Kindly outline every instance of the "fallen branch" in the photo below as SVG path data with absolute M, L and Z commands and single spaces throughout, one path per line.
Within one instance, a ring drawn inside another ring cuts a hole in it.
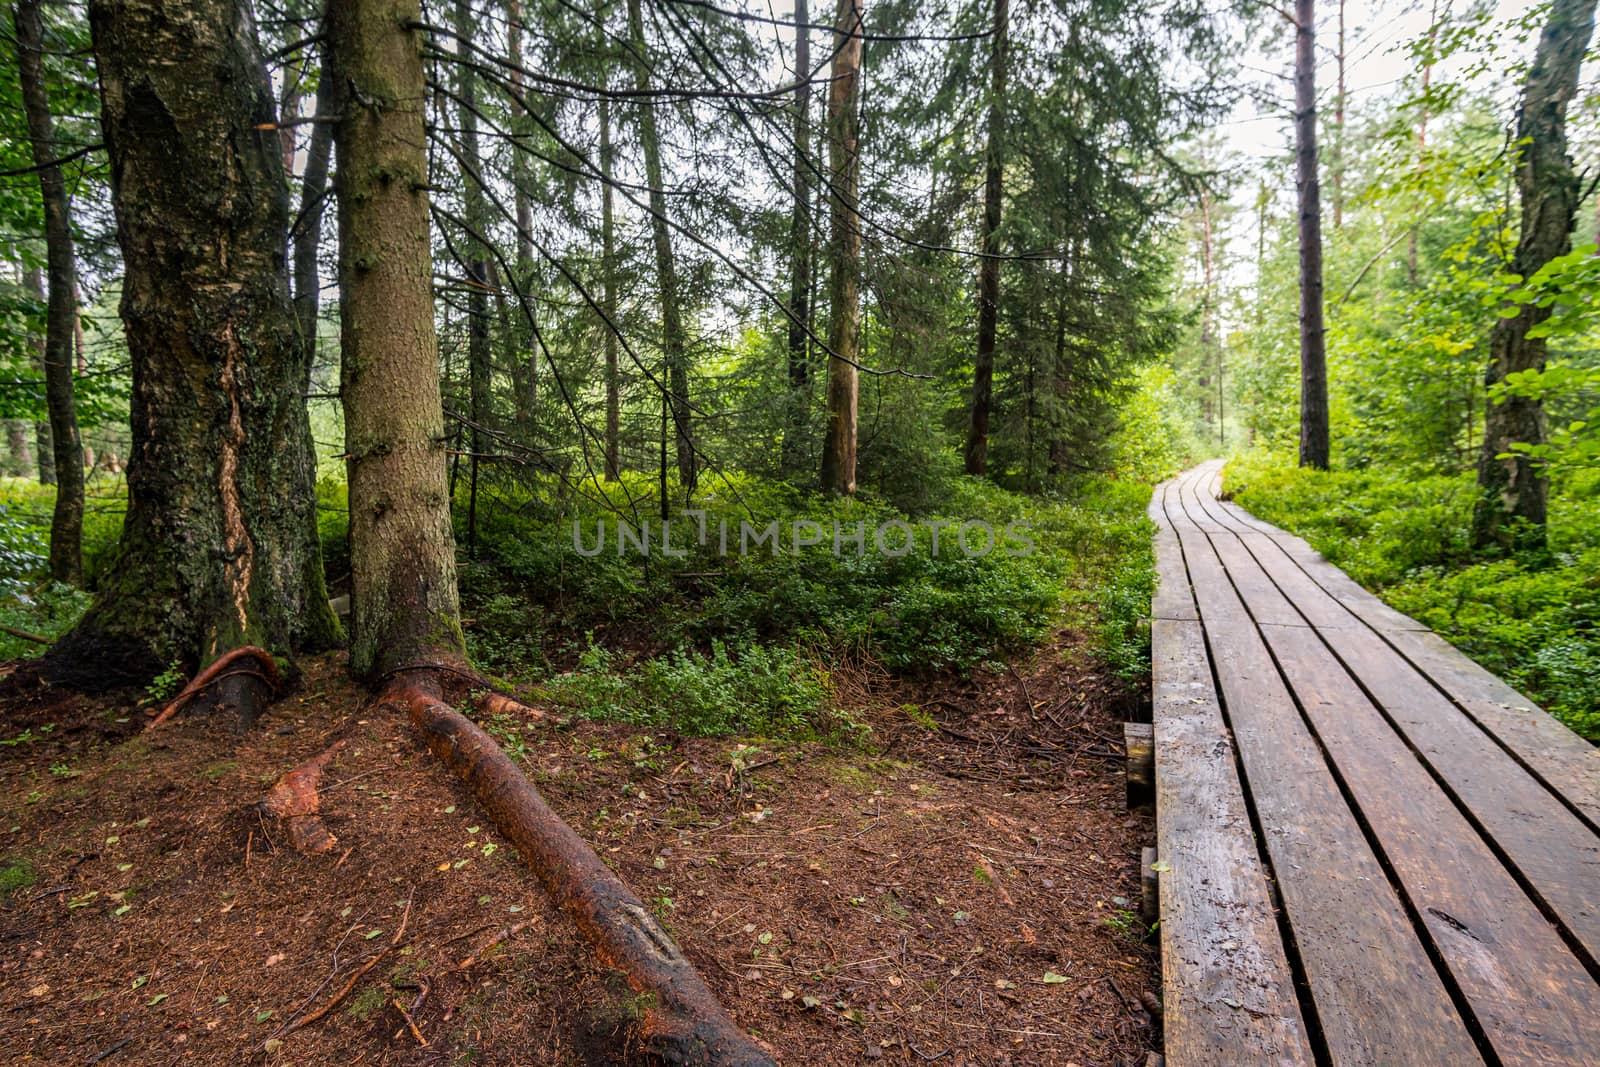
M 0 623 L 0 632 L 24 640 L 45 645 L 53 644 L 53 639 L 45 636 Z
M 539 920 L 535 917 L 503 927 L 484 943 L 456 965 L 458 971 L 466 970 L 480 962 L 484 956 L 499 945 Z
M 437 691 L 416 684 L 389 687 L 380 698 L 384 705 L 406 713 L 436 755 L 466 782 L 495 825 L 516 846 L 554 901 L 573 918 L 581 933 L 594 945 L 601 962 L 622 972 L 643 1006 L 633 1033 L 644 1051 L 672 1064 L 705 1064 L 720 1067 L 775 1067 L 774 1059 L 739 1028 L 674 942 L 634 894 L 547 804 L 509 756 L 481 729 L 440 700 Z
M 376 953 L 359 969 L 347 981 L 322 1007 L 287 1024 L 274 1034 L 273 1038 L 282 1038 L 319 1021 L 328 1015 L 383 958 L 401 942 L 408 924 L 412 902 L 408 899 L 400 924 L 390 942 Z
M 256 646 L 241 646 L 224 654 L 196 675 L 146 727 L 146 732 L 153 730 L 165 723 L 199 694 L 221 679 L 237 674 L 245 674 L 258 678 L 266 683 L 274 695 L 282 689 L 282 679 L 275 660 L 269 652 Z M 254 659 L 261 670 L 257 671 L 246 668 L 232 669 L 243 659 Z
M 318 787 L 323 771 L 347 744 L 347 740 L 340 740 L 318 755 L 282 775 L 258 805 L 260 811 L 277 819 L 284 825 L 293 847 L 303 854 L 318 854 L 328 851 L 337 843 L 337 838 L 327 830 L 320 817 Z

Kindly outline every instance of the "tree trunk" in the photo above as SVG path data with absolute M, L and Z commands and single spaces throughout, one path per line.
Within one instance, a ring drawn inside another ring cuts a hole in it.
M 984 215 L 980 247 L 978 323 L 973 386 L 964 464 L 967 474 L 983 475 L 986 467 L 1000 284 L 998 232 L 1001 221 L 1003 188 L 1005 97 L 1009 0 L 994 0 L 994 40 L 988 120 Z
M 281 655 L 295 648 L 327 648 L 339 635 L 326 593 L 317 534 L 309 426 L 302 394 L 306 356 L 289 297 L 287 271 L 288 198 L 272 97 L 250 10 L 241 0 L 199 0 L 178 6 L 153 0 L 95 0 L 88 9 L 102 96 L 102 121 L 125 273 L 121 312 L 132 368 L 132 447 L 128 473 L 129 506 L 115 560 L 84 619 L 52 654 L 87 683 L 143 681 L 172 660 L 201 665 L 240 645 L 258 645 Z
M 1511 270 L 1525 280 L 1554 258 L 1568 254 L 1581 188 L 1568 151 L 1566 129 L 1567 108 L 1577 91 L 1580 67 L 1595 23 L 1596 0 L 1555 0 L 1526 81 L 1518 115 L 1516 179 L 1521 203 L 1521 231 Z M 1513 443 L 1542 444 L 1546 432 L 1543 404 L 1531 398 L 1512 397 L 1487 405 L 1478 476 L 1481 495 L 1474 512 L 1473 541 L 1479 549 L 1537 550 L 1544 547 L 1548 484 L 1526 455 L 1509 453 Z M 1543 369 L 1546 352 L 1544 338 L 1528 337 L 1529 331 L 1549 318 L 1552 309 L 1524 304 L 1514 317 L 1497 320 L 1492 333 L 1486 384 L 1492 388 L 1513 372 Z
M 1314 35 L 1315 29 L 1314 0 L 1296 0 L 1296 150 L 1299 223 L 1301 395 L 1300 466 L 1327 469 L 1330 457 L 1330 442 L 1322 277 L 1322 251 L 1318 165 Z
M 785 472 L 799 471 L 802 463 L 802 450 L 807 426 L 809 382 L 809 297 L 811 281 L 812 183 L 810 179 L 811 107 L 809 20 L 808 0 L 795 0 L 794 15 L 796 40 L 795 63 L 793 199 L 790 240 L 792 260 L 788 336 L 787 377 L 789 392 L 782 461 Z
M 511 128 L 516 137 L 511 147 L 512 188 L 516 228 L 516 285 L 525 292 L 531 290 L 534 271 L 534 249 L 531 230 L 531 193 L 532 177 L 529 167 L 529 154 L 523 142 L 532 131 L 524 103 L 526 97 L 523 79 L 522 13 L 520 0 L 506 0 L 508 55 L 511 65 L 509 76 L 515 98 L 510 103 L 512 118 Z M 510 366 L 515 392 L 514 406 L 517 428 L 524 439 L 531 438 L 535 427 L 538 392 L 538 354 L 535 336 L 525 317 L 531 314 L 532 302 L 528 301 L 510 341 L 514 363 Z
M 43 203 L 48 279 L 47 323 L 42 357 L 57 489 L 53 512 L 49 550 L 50 575 L 54 580 L 72 584 L 82 583 L 81 542 L 84 501 L 84 466 L 74 402 L 73 340 L 76 323 L 76 274 L 68 194 L 59 164 L 43 64 L 43 29 L 39 0 L 19 0 L 14 9 L 21 92 L 34 163 L 37 169 Z
M 331 85 L 325 75 L 320 80 L 316 106 L 316 121 L 312 127 L 303 175 L 300 207 L 291 232 L 293 260 L 293 299 L 296 317 L 306 351 L 306 389 L 317 351 L 321 284 L 318 259 L 322 226 L 327 199 L 333 132 L 330 104 Z M 321 67 L 326 71 L 325 57 Z
M 609 98 L 602 96 L 599 103 L 600 143 L 600 165 L 602 177 L 602 298 L 607 322 L 602 324 L 604 336 L 605 414 L 604 460 L 606 481 L 616 481 L 620 473 L 619 439 L 620 433 L 620 391 L 618 357 L 614 202 L 614 191 L 612 184 L 614 162 Z
M 33 422 L 36 461 L 39 484 L 48 486 L 56 484 L 55 459 L 48 419 Z M 29 295 L 40 304 L 46 303 L 42 272 L 35 266 L 27 269 L 24 276 L 24 286 Z M 34 332 L 30 334 L 29 341 L 34 364 L 43 376 L 45 368 L 44 355 L 45 335 Z
M 1419 111 L 1416 139 L 1417 152 L 1416 173 L 1420 179 L 1424 171 L 1427 136 L 1428 112 L 1426 97 L 1430 86 L 1433 67 L 1432 48 L 1437 39 L 1438 28 L 1437 1 L 1431 9 L 1428 35 L 1429 55 L 1423 66 L 1421 77 L 1421 90 L 1424 101 Z M 1416 287 L 1418 279 L 1419 227 L 1415 222 L 1410 228 L 1407 261 L 1408 279 L 1411 286 Z
M 1202 370 L 1198 383 L 1202 390 L 1202 409 L 1208 417 L 1215 416 L 1219 446 L 1224 444 L 1222 400 L 1222 348 L 1214 326 L 1215 260 L 1215 236 L 1212 215 L 1212 204 L 1209 190 L 1202 189 L 1201 196 L 1203 286 L 1200 341 Z M 1215 350 L 1216 386 L 1216 403 L 1213 411 L 1210 389 L 1213 348 Z
M 829 153 L 831 197 L 830 270 L 831 323 L 827 397 L 828 417 L 821 468 L 822 490 L 840 495 L 853 495 L 856 489 L 858 375 L 857 366 L 861 237 L 858 207 L 858 127 L 859 77 L 863 40 L 864 0 L 839 0 L 834 33 L 834 54 L 828 97 Z
M 491 418 L 491 371 L 488 251 L 481 238 L 486 238 L 490 217 L 483 187 L 484 177 L 479 143 L 477 109 L 477 74 L 472 62 L 457 64 L 458 123 L 462 157 L 467 167 L 463 180 L 466 220 L 469 231 L 464 237 L 467 279 L 469 401 L 471 420 L 467 533 L 469 558 L 477 557 L 477 509 L 480 465 L 491 444 L 486 428 Z M 475 21 L 469 0 L 455 0 L 455 19 L 459 50 L 474 37 Z
M 673 251 L 664 190 L 659 137 L 654 101 L 644 100 L 639 109 L 641 147 L 645 162 L 658 281 L 661 292 L 663 349 L 667 374 L 668 406 L 674 429 L 676 456 L 680 485 L 687 499 L 696 486 L 698 468 L 691 428 L 686 340 L 681 314 L 681 294 Z M 627 0 L 630 38 L 634 54 L 636 88 L 644 93 L 650 86 L 640 0 Z
M 1346 0 L 1338 0 L 1337 11 L 1336 92 L 1334 102 L 1334 121 L 1332 181 L 1333 191 L 1333 223 L 1336 232 L 1342 230 L 1344 211 L 1344 189 L 1346 110 L 1348 100 L 1346 74 Z
M 8 451 L 10 455 L 10 465 L 7 472 L 15 476 L 25 476 L 33 470 L 34 459 L 27 435 L 27 424 L 25 420 L 12 419 L 5 422 Z
M 335 133 L 340 251 L 341 327 L 353 590 L 352 670 L 357 676 L 377 680 L 414 664 L 464 662 L 465 650 L 459 615 L 433 305 L 422 62 L 416 0 L 343 0 L 330 6 L 327 30 L 331 83 L 338 93 Z

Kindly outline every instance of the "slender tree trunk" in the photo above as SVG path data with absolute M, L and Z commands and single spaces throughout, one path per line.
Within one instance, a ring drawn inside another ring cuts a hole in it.
M 1314 0 L 1296 0 L 1296 150 L 1299 209 L 1301 399 L 1300 466 L 1327 469 L 1330 456 L 1329 416 L 1323 300 L 1322 251 L 1318 165 L 1314 35 L 1315 31 Z
M 973 386 L 965 451 L 965 470 L 970 475 L 985 474 L 1000 290 L 1000 270 L 998 232 L 1001 221 L 1003 190 L 1005 99 L 1009 0 L 994 0 L 994 40 L 988 120 L 984 215 L 980 247 L 978 324 Z
M 1332 180 L 1333 192 L 1333 218 L 1335 231 L 1342 231 L 1344 211 L 1344 188 L 1347 91 L 1346 70 L 1346 0 L 1338 0 L 1337 9 L 1336 93 L 1335 97 Z
M 1426 98 L 1430 86 L 1433 67 L 1432 47 L 1437 39 L 1438 27 L 1437 1 L 1432 5 L 1428 35 L 1429 54 L 1424 63 L 1421 76 L 1421 90 L 1424 101 L 1420 109 L 1416 137 L 1417 156 L 1416 172 L 1420 179 L 1424 171 L 1427 140 L 1427 127 L 1429 115 Z M 1415 223 L 1411 226 L 1408 241 L 1407 269 L 1409 282 L 1414 288 L 1418 281 L 1419 226 Z
M 783 464 L 785 471 L 796 472 L 802 464 L 802 449 L 807 426 L 809 383 L 809 298 L 811 283 L 812 184 L 810 175 L 811 109 L 809 9 L 807 0 L 796 0 L 794 10 L 796 42 L 795 63 L 793 200 L 790 239 L 792 258 L 788 336 L 787 377 L 789 392 L 783 447 Z
M 47 323 L 43 353 L 47 402 L 57 488 L 50 535 L 49 560 L 51 578 L 61 582 L 82 584 L 81 539 L 84 503 L 84 467 L 74 402 L 73 340 L 76 323 L 76 274 L 68 194 L 59 164 L 43 64 L 43 29 L 39 0 L 18 0 L 14 12 L 21 90 L 34 163 L 37 169 L 43 203 L 48 279 Z
M 471 419 L 467 535 L 469 557 L 477 558 L 477 511 L 480 465 L 491 444 L 486 429 L 491 417 L 491 368 L 488 251 L 479 237 L 487 233 L 490 220 L 483 184 L 485 180 L 479 144 L 477 109 L 477 75 L 472 63 L 456 64 L 461 151 L 467 173 L 463 177 L 466 222 L 471 232 L 465 234 L 467 285 L 469 403 Z M 455 18 L 458 47 L 464 49 L 475 33 L 476 25 L 469 0 L 455 0 Z
M 49 420 L 36 420 L 33 424 L 38 480 L 41 485 L 52 486 L 56 484 L 55 460 Z M 43 275 L 38 266 L 27 268 L 24 277 L 24 287 L 33 299 L 42 304 L 46 303 Z M 43 376 L 45 369 L 45 336 L 36 332 L 29 335 L 29 342 L 35 366 Z
M 660 146 L 654 101 L 642 101 L 639 111 L 641 149 L 644 156 L 651 211 L 651 226 L 661 293 L 663 349 L 667 374 L 667 403 L 674 429 L 679 484 L 687 499 L 695 490 L 698 468 L 691 423 L 686 337 L 682 320 L 680 288 L 672 245 L 664 190 Z M 650 88 L 649 70 L 645 64 L 646 48 L 640 0 L 627 0 L 630 37 L 634 51 L 635 86 L 642 93 Z
M 1203 279 L 1200 342 L 1202 368 L 1199 382 L 1202 392 L 1202 408 L 1208 420 L 1214 415 L 1219 441 L 1222 435 L 1220 395 L 1221 391 L 1220 369 L 1221 353 L 1215 331 L 1214 318 L 1215 270 L 1215 237 L 1212 216 L 1212 204 L 1209 190 L 1202 189 L 1200 198 L 1202 229 L 1202 259 Z M 1211 400 L 1211 363 L 1214 347 L 1219 371 L 1217 382 L 1217 404 L 1214 410 Z
M 600 143 L 600 163 L 602 178 L 602 241 L 603 301 L 607 322 L 602 324 L 603 334 L 605 389 L 605 481 L 616 481 L 620 474 L 620 389 L 618 359 L 616 275 L 616 265 L 613 175 L 614 167 L 610 106 L 609 98 L 603 96 L 599 103 Z
M 839 0 L 834 33 L 834 55 L 828 98 L 830 184 L 831 188 L 830 280 L 831 322 L 827 396 L 828 418 L 821 467 L 822 490 L 839 495 L 853 495 L 856 489 L 858 377 L 859 282 L 861 239 L 858 199 L 858 120 L 859 82 L 863 40 L 864 0 Z
M 64 667 L 77 663 L 82 684 L 140 682 L 176 658 L 194 667 L 244 644 L 276 652 L 328 646 L 339 634 L 328 602 L 318 544 L 309 427 L 302 393 L 306 357 L 289 296 L 287 272 L 288 199 L 272 97 L 249 6 L 241 0 L 196 0 L 177 6 L 154 0 L 94 0 L 88 8 L 102 96 L 102 122 L 125 272 L 121 311 L 132 367 L 132 445 L 128 473 L 129 506 L 115 559 L 83 620 L 51 655 Z
M 15 476 L 25 476 L 33 470 L 34 460 L 27 433 L 27 424 L 25 420 L 12 419 L 5 422 L 7 442 L 11 463 L 8 472 Z
M 1581 190 L 1567 146 L 1566 112 L 1577 91 L 1580 68 L 1595 22 L 1596 0 L 1555 0 L 1527 78 L 1518 114 L 1516 179 L 1521 203 L 1521 229 L 1511 271 L 1527 279 L 1552 259 L 1568 253 Z M 1526 455 L 1510 452 L 1514 443 L 1541 444 L 1546 436 L 1543 404 L 1531 398 L 1511 397 L 1500 403 L 1488 402 L 1478 476 L 1481 494 L 1473 518 L 1473 542 L 1479 549 L 1538 550 L 1544 546 L 1548 483 Z M 1493 387 L 1514 372 L 1543 369 L 1546 353 L 1544 338 L 1529 337 L 1529 331 L 1549 318 L 1552 309 L 1524 304 L 1514 317 L 1498 319 L 1492 331 L 1486 385 Z
M 511 102 L 513 132 L 517 137 L 512 146 L 512 190 L 516 228 L 516 262 L 517 284 L 525 293 L 532 290 L 535 265 L 532 235 L 531 176 L 528 150 L 522 142 L 533 133 L 523 102 L 526 98 L 523 79 L 522 12 L 520 0 L 507 0 L 509 77 L 516 99 Z M 515 392 L 514 407 L 517 427 L 523 438 L 530 438 L 534 430 L 537 407 L 539 354 L 531 325 L 524 318 L 532 313 L 530 300 L 512 338 L 514 361 L 510 368 Z
M 303 176 L 300 206 L 291 233 L 293 264 L 293 299 L 296 317 L 306 349 L 307 388 L 317 349 L 321 282 L 318 262 L 322 225 L 327 200 L 333 131 L 328 105 L 331 88 L 325 76 L 319 88 L 316 105 L 316 121 L 312 126 Z
M 344 406 L 350 494 L 353 622 L 351 665 L 355 674 L 376 681 L 404 666 L 466 660 L 459 615 L 433 305 L 424 105 L 425 92 L 416 0 L 344 0 L 329 6 L 327 33 L 332 81 L 339 93 L 336 130 Z

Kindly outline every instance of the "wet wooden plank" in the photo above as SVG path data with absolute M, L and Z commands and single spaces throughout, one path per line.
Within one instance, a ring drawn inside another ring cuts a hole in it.
M 1166 1062 L 1178 1067 L 1232 1067 L 1237 1064 L 1312 1064 L 1313 1060 L 1235 766 L 1234 755 L 1217 699 L 1199 622 L 1156 618 L 1152 624 L 1158 852 L 1164 870 L 1159 873 Z
M 1314 621 L 1332 617 L 1336 625 L 1317 627 L 1321 639 L 1436 775 L 1567 932 L 1584 947 L 1591 965 L 1600 959 L 1600 834 L 1552 796 L 1546 784 L 1529 772 L 1374 630 L 1348 624 L 1352 618 L 1325 590 L 1305 580 L 1304 573 L 1273 544 L 1257 533 L 1213 536 L 1213 544 L 1259 623 L 1277 622 L 1287 604 Z M 1263 576 L 1272 580 L 1272 589 L 1261 589 Z
M 1324 640 L 1420 756 L 1544 902 L 1547 909 L 1587 951 L 1590 961 L 1600 960 L 1600 836 L 1554 799 L 1549 791 L 1374 632 L 1348 629 L 1325 632 Z
M 1410 1065 L 1471 1064 L 1482 1060 L 1402 904 L 1277 671 L 1260 632 L 1243 608 L 1206 534 L 1186 514 L 1168 509 L 1184 550 L 1246 780 L 1326 1044 L 1335 1064 Z
M 1514 754 L 1520 762 L 1586 817 L 1591 826 L 1600 826 L 1600 751 L 1435 633 L 1428 631 L 1409 633 L 1385 633 L 1384 638 Z
M 1311 624 L 1323 630 L 1369 624 L 1391 646 L 1505 748 L 1521 764 L 1581 815 L 1592 829 L 1600 829 L 1600 750 L 1540 709 L 1537 705 L 1424 626 L 1386 607 L 1369 592 L 1358 596 L 1347 587 L 1355 584 L 1340 572 L 1343 583 L 1329 579 L 1323 570 L 1315 581 L 1303 564 L 1314 559 L 1331 568 L 1305 541 L 1261 520 L 1228 501 L 1202 501 L 1211 515 L 1223 514 L 1240 533 L 1240 537 Z M 1329 582 L 1347 593 L 1339 598 L 1326 587 Z M 1316 597 L 1316 590 L 1327 592 L 1334 602 Z M 1364 607 L 1365 615 L 1352 608 L 1353 603 Z
M 1600 988 L 1473 827 L 1313 632 L 1300 627 L 1262 626 L 1263 635 L 1430 938 L 1503 1065 L 1592 1065 L 1600 1043 Z M 1398 985 L 1388 995 L 1405 998 L 1410 992 Z
M 1157 587 L 1151 602 L 1151 619 L 1198 620 L 1198 613 L 1195 607 L 1179 544 L 1165 513 L 1165 500 L 1169 491 L 1175 491 L 1175 482 L 1169 481 L 1155 488 L 1149 508 L 1149 514 L 1157 529 L 1154 539 L 1154 556 L 1157 578 Z

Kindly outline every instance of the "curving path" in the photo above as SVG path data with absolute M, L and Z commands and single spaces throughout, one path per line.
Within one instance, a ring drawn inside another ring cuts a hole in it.
M 1600 752 L 1421 625 L 1386 606 L 1297 538 L 1220 499 L 1221 463 L 1209 463 L 1157 487 L 1151 506 L 1160 584 L 1152 605 L 1159 888 L 1167 1060 L 1173 1066 L 1266 1064 L 1470 1065 L 1600 1065 Z

